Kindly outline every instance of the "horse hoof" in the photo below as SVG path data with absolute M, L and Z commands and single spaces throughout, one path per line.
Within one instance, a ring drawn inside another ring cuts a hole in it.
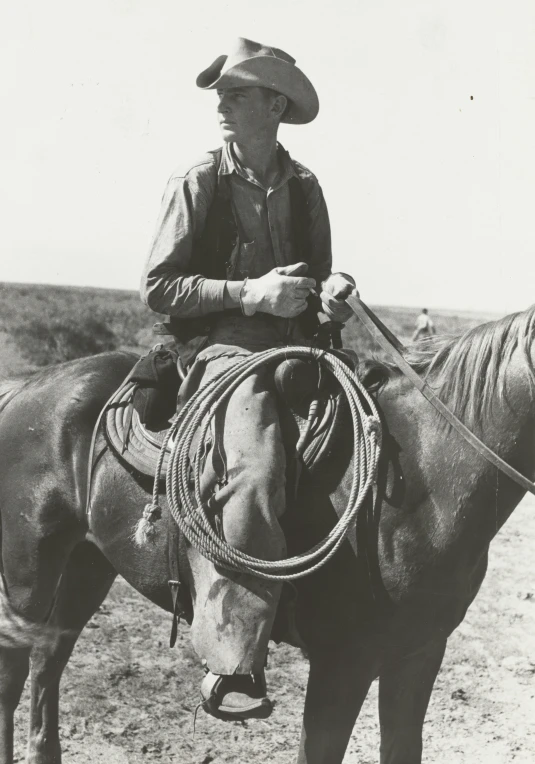
M 256 718 L 265 719 L 271 715 L 273 708 L 272 703 L 266 695 L 266 687 L 263 673 L 259 675 L 218 675 L 208 671 L 201 685 L 202 707 L 208 713 L 217 718 L 228 720 L 242 720 Z

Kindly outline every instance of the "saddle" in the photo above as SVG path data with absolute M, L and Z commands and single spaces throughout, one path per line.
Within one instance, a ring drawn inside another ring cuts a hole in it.
M 194 374 L 184 375 L 179 363 L 174 385 L 170 383 L 172 375 L 166 363 L 165 385 L 159 385 L 154 371 L 163 367 L 155 361 L 154 354 L 169 352 L 158 346 L 148 356 L 140 360 L 102 410 L 95 427 L 89 457 L 87 512 L 91 506 L 91 479 L 94 462 L 94 448 L 98 433 L 102 432 L 112 453 L 138 475 L 156 479 L 158 459 L 162 458 L 160 480 L 165 480 L 171 451 L 169 446 L 161 453 L 169 428 L 151 429 L 148 422 L 140 418 L 151 419 L 147 412 L 159 412 L 150 425 L 154 427 L 162 413 L 176 410 L 177 399 L 187 401 L 197 385 Z M 331 378 L 322 379 L 320 364 L 290 358 L 274 369 L 275 388 L 281 399 L 281 428 L 288 457 L 287 484 L 290 498 L 295 497 L 303 468 L 311 471 L 330 455 L 348 412 L 348 404 L 345 396 Z M 188 591 L 181 583 L 183 575 L 180 569 L 180 551 L 181 535 L 169 512 L 168 517 L 169 568 L 173 618 L 169 646 L 175 646 L 178 624 L 182 616 L 191 624 L 192 606 Z M 290 614 L 282 631 L 287 634 L 292 644 L 302 644 Z M 354 372 L 358 364 L 355 354 L 340 350 L 335 352 Z M 149 376 L 149 404 L 146 390 L 139 396 L 141 382 Z M 156 507 L 147 504 L 143 513 L 143 523 L 146 516 L 151 517 Z M 154 399 L 162 395 L 167 398 L 162 402 Z
M 303 467 L 312 470 L 330 454 L 345 414 L 346 405 L 345 398 L 336 387 L 319 378 L 318 366 L 294 359 L 284 362 L 274 370 L 275 386 L 283 404 L 281 408 L 281 427 L 287 453 L 294 452 Z M 139 396 L 139 378 L 145 376 L 134 369 L 108 402 L 103 415 L 103 428 L 106 439 L 112 451 L 139 474 L 154 478 L 157 463 L 168 428 L 150 429 L 151 422 L 141 421 L 147 408 L 145 395 Z M 175 410 L 181 379 L 177 373 L 175 388 L 169 385 L 168 379 L 160 391 L 156 387 L 155 394 L 168 396 L 166 402 L 158 404 L 158 411 Z M 168 446 L 163 456 L 161 476 L 165 480 L 170 451 Z M 341 356 L 353 368 L 356 362 L 345 351 Z M 151 355 L 169 352 L 156 349 Z M 150 362 L 153 368 L 157 365 L 153 356 Z

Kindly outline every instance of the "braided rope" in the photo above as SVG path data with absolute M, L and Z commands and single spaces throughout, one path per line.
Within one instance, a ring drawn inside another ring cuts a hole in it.
M 170 511 L 180 530 L 191 544 L 206 558 L 220 567 L 275 581 L 288 581 L 308 575 L 322 566 L 334 555 L 355 523 L 359 509 L 370 489 L 375 482 L 381 446 L 381 426 L 375 403 L 356 375 L 334 354 L 310 347 L 294 346 L 289 348 L 277 348 L 249 355 L 230 368 L 223 370 L 201 387 L 191 398 L 170 428 L 162 445 L 156 468 L 152 504 L 148 505 L 149 513 L 157 513 L 160 476 L 166 449 L 170 448 L 166 482 L 167 497 Z M 219 407 L 223 406 L 246 377 L 262 366 L 291 358 L 312 358 L 335 377 L 345 393 L 352 416 L 354 443 L 353 475 L 348 505 L 338 522 L 325 538 L 307 552 L 290 558 L 272 561 L 255 558 L 233 547 L 217 535 L 205 513 L 200 486 L 202 456 L 206 437 L 211 421 Z M 190 466 L 190 453 L 194 436 L 200 427 L 200 435 L 196 453 L 194 475 L 194 502 L 191 495 L 189 478 Z M 371 413 L 365 412 L 364 402 Z

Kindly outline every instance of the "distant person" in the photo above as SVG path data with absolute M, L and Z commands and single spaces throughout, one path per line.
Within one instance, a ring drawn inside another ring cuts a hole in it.
M 419 339 L 425 337 L 429 337 L 437 333 L 436 332 L 433 322 L 428 314 L 428 310 L 424 307 L 416 320 L 415 331 L 412 337 L 412 341 L 415 342 Z

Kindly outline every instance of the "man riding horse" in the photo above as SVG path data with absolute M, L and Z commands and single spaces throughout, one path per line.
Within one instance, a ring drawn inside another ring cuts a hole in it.
M 204 383 L 251 352 L 293 344 L 309 344 L 318 326 L 318 309 L 331 320 L 344 323 L 352 312 L 336 295 L 340 289 L 340 278 L 331 278 L 331 240 L 328 213 L 320 185 L 313 174 L 290 156 L 276 140 L 280 123 L 307 124 L 317 116 L 319 105 L 314 87 L 287 53 L 240 37 L 229 55 L 221 55 L 196 79 L 199 88 L 217 90 L 219 123 L 225 145 L 206 154 L 187 170 L 173 173 L 164 195 L 157 230 L 142 279 L 141 298 L 156 312 L 169 314 L 174 321 L 181 360 L 190 369 L 187 380 Z M 281 559 L 285 554 L 285 540 L 277 520 L 284 512 L 286 458 L 272 376 L 262 368 L 244 381 L 230 398 L 223 421 L 216 418 L 212 446 L 203 471 L 203 490 L 210 511 L 222 518 L 222 531 L 230 543 L 264 559 Z M 209 668 L 202 690 L 224 713 L 242 717 L 262 714 L 264 698 L 262 678 L 268 643 L 280 595 L 280 584 L 221 571 L 199 556 L 198 566 L 208 566 L 210 574 L 194 578 L 204 590 L 193 593 L 196 603 L 202 602 L 202 613 L 197 609 L 192 635 L 194 647 Z M 342 278 L 342 288 L 355 286 Z

